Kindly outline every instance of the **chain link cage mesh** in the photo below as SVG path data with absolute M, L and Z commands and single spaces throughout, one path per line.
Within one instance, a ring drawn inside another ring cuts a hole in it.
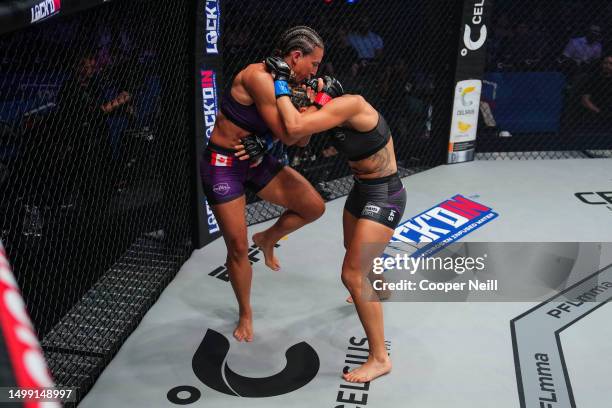
M 519 159 L 547 159 L 612 157 L 612 19 L 612 3 L 605 0 L 568 0 L 564 1 L 544 0 L 536 2 L 524 0 L 495 0 L 487 56 L 487 68 L 484 80 L 477 145 L 477 158 L 488 160 Z
M 82 397 L 192 251 L 190 236 L 190 89 L 189 40 L 192 17 L 187 2 L 176 0 L 131 0 L 111 3 L 75 15 L 58 18 L 0 38 L 0 232 L 57 385 L 80 387 Z M 349 92 L 362 94 L 389 121 L 402 177 L 445 162 L 458 32 L 455 9 L 445 1 L 361 0 L 355 2 L 311 0 L 296 2 L 244 0 L 223 2 L 223 56 L 225 87 L 239 70 L 270 55 L 281 32 L 294 25 L 309 25 L 320 33 L 326 44 L 325 57 L 318 74 L 337 76 Z M 495 4 L 481 110 L 477 150 L 479 159 L 536 159 L 576 157 L 610 157 L 612 139 L 608 135 L 612 89 L 605 64 L 610 48 L 612 7 L 607 2 L 499 0 Z M 347 194 L 353 182 L 345 159 L 330 147 L 330 134 L 320 134 L 305 148 L 278 148 L 274 153 L 303 174 L 327 201 Z M 278 216 L 283 209 L 248 196 L 247 218 L 250 225 Z M 598 115 L 585 101 L 585 97 L 602 110 Z
M 83 396 L 191 252 L 191 167 L 190 90 L 190 29 L 193 14 L 181 0 L 134 0 L 110 3 L 9 34 L 0 38 L 0 232 L 57 385 L 79 387 Z
M 352 4 L 342 1 L 327 3 L 322 0 L 279 2 L 269 2 L 258 0 L 226 1 L 223 8 L 223 54 L 225 86 L 230 86 L 232 78 L 248 64 L 261 61 L 271 54 L 281 33 L 292 26 L 305 25 L 312 27 L 321 35 L 325 43 L 325 54 L 318 75 L 334 75 L 341 81 L 347 92 L 360 94 L 386 118 L 391 128 L 401 177 L 444 163 L 448 135 L 444 125 L 450 117 L 450 107 L 446 106 L 453 92 L 449 88 L 453 78 L 451 57 L 455 55 L 458 41 L 453 19 L 458 11 L 443 1 L 412 1 L 408 4 L 400 0 L 360 0 Z M 277 148 L 273 153 L 284 159 L 312 183 L 326 201 L 348 194 L 352 186 L 352 177 L 345 158 L 338 154 L 331 146 L 329 132 L 313 136 L 309 145 L 304 148 Z M 247 220 L 250 225 L 278 216 L 283 209 L 261 201 L 253 194 L 248 194 Z

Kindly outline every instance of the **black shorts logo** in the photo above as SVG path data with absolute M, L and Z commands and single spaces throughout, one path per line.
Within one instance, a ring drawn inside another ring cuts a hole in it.
M 213 330 L 208 329 L 205 336 L 192 359 L 192 367 L 195 374 L 202 383 L 215 390 L 231 396 L 258 398 L 276 396 L 292 392 L 304 386 L 312 380 L 318 372 L 320 364 L 318 354 L 308 343 L 302 342 L 295 344 L 285 351 L 287 363 L 284 369 L 278 373 L 268 377 L 248 377 L 238 374 L 231 369 L 225 361 L 230 348 L 229 340 L 223 335 Z M 168 400 L 176 404 L 185 405 L 199 400 L 200 393 L 196 388 L 188 386 L 180 386 L 172 389 L 168 392 Z M 182 400 L 178 395 L 181 391 L 190 393 L 190 397 Z

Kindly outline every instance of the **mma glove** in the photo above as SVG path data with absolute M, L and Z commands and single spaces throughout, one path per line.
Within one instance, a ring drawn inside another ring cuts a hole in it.
M 268 151 L 271 146 L 271 137 L 270 139 L 262 137 L 256 134 L 252 134 L 240 140 L 244 148 L 245 152 L 249 155 L 249 160 L 252 164 L 257 165 L 262 160 L 264 155 Z
M 314 101 L 314 105 L 318 107 L 319 109 L 332 99 L 340 96 L 344 95 L 344 90 L 341 84 L 337 79 L 330 76 L 325 76 L 323 79 L 323 86 L 321 90 L 317 94 Z M 317 89 L 316 87 L 313 89 Z
M 291 90 L 288 84 L 289 80 L 291 76 L 291 69 L 289 65 L 285 62 L 283 58 L 279 57 L 267 57 L 264 62 L 267 68 L 270 72 L 274 74 L 274 78 L 275 94 L 276 98 L 283 96 L 291 96 Z

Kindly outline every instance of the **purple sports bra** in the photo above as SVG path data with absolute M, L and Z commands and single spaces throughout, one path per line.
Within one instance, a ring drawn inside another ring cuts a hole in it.
M 268 132 L 269 130 L 268 126 L 260 115 L 255 104 L 248 105 L 244 105 L 236 101 L 231 94 L 231 87 L 225 92 L 221 102 L 221 110 L 226 117 L 232 122 L 238 126 L 250 132 L 262 135 Z

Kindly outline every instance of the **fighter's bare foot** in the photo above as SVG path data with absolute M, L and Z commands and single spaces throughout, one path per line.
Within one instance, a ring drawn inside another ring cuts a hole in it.
M 265 263 L 269 268 L 275 271 L 280 271 L 280 264 L 278 260 L 274 255 L 274 242 L 267 242 L 264 232 L 260 232 L 253 235 L 253 240 L 254 244 L 258 246 L 262 251 L 264 255 Z
M 363 383 L 371 381 L 390 372 L 392 368 L 391 360 L 388 356 L 383 360 L 377 360 L 370 356 L 369 356 L 367 361 L 361 366 L 348 372 L 343 374 L 343 378 L 348 382 L 357 383 Z
M 253 341 L 253 332 L 252 317 L 240 317 L 238 324 L 236 328 L 233 333 L 233 335 L 237 341 L 242 342 L 242 341 L 251 342 Z

